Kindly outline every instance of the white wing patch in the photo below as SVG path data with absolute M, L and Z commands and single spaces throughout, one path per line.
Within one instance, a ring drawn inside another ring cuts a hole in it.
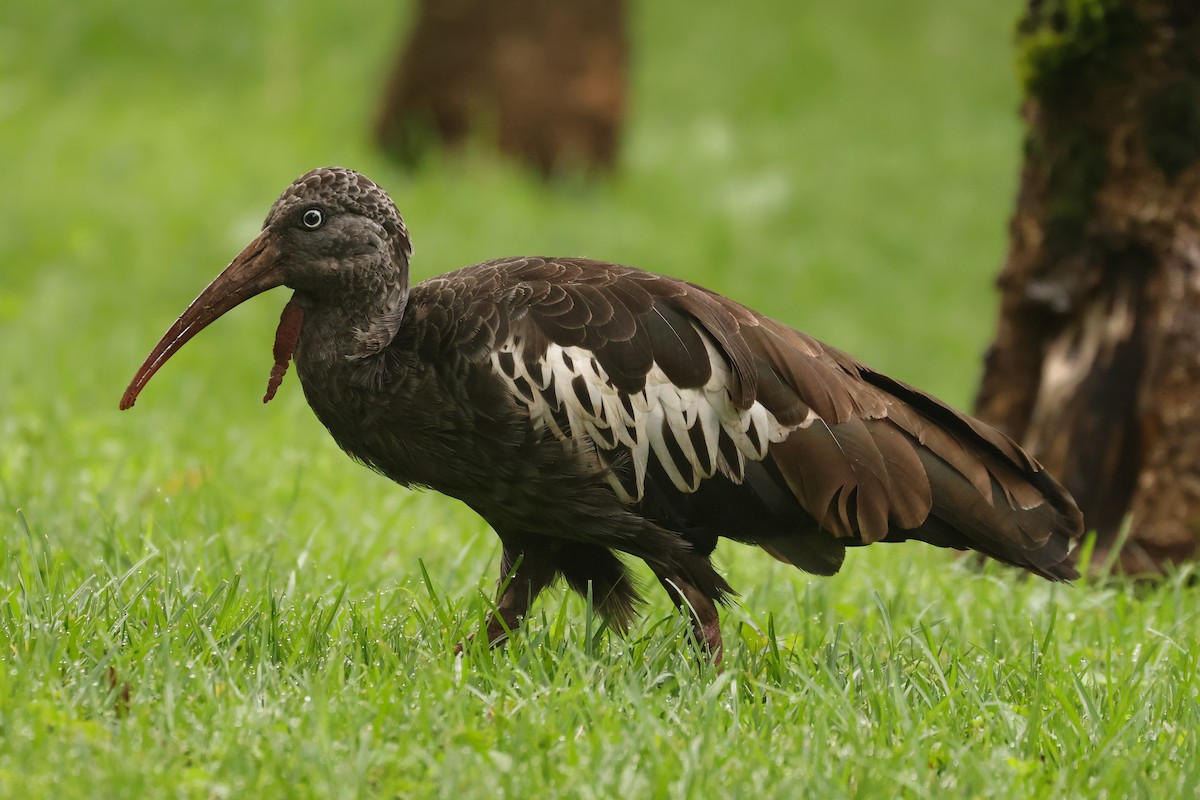
M 765 459 L 770 443 L 784 440 L 790 432 L 757 400 L 749 409 L 737 409 L 728 390 L 732 380 L 730 368 L 705 331 L 693 325 L 704 342 L 712 372 L 705 386 L 691 389 L 675 386 L 656 363 L 651 365 L 642 391 L 630 394 L 617 390 L 590 350 L 550 344 L 543 358 L 526 363 L 518 340 L 507 340 L 490 357 L 495 372 L 519 402 L 526 406 L 536 429 L 546 429 L 581 456 L 607 464 L 617 461 L 622 453 L 629 453 L 633 485 L 625 485 L 614 469 L 608 473 L 608 481 L 622 501 L 633 504 L 643 497 L 647 472 L 652 458 L 681 492 L 695 492 L 702 481 L 719 472 L 739 484 L 744 480 L 746 458 L 754 461 Z M 816 417 L 812 411 L 801 426 L 809 425 Z

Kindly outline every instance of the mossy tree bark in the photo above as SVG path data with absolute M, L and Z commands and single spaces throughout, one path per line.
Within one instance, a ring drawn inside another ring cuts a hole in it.
M 439 144 L 455 149 L 473 135 L 493 141 L 502 152 L 521 159 L 546 175 L 562 169 L 607 169 L 615 160 L 625 104 L 626 39 L 623 0 L 419 0 L 416 21 L 394 69 L 374 128 L 379 145 L 408 164 L 417 161 L 429 147 Z
M 1075 495 L 1097 540 L 1098 556 L 1112 555 L 1123 571 L 1150 573 L 1196 555 L 1200 527 L 1200 4 L 1192 0 L 1031 0 L 1018 30 L 1018 52 L 1027 94 L 1022 111 L 1029 129 L 1008 257 L 999 280 L 1002 299 L 997 337 L 987 356 L 976 412 L 1023 442 Z M 1126 518 L 1132 525 L 1119 553 L 1112 552 Z

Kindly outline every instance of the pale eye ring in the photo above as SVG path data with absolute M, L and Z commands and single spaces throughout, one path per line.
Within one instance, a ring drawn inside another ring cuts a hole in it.
M 301 218 L 302 224 L 310 230 L 319 228 L 324 223 L 324 216 L 321 210 L 317 208 L 310 208 L 304 212 Z

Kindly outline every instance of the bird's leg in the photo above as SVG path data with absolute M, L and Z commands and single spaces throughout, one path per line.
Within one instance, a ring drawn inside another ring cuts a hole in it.
M 542 590 L 552 582 L 557 573 L 552 564 L 545 559 L 512 549 L 506 545 L 503 549 L 496 607 L 491 614 L 484 630 L 489 646 L 496 646 L 504 641 L 510 633 L 519 628 L 532 602 Z
M 656 572 L 658 579 L 676 606 L 691 616 L 694 636 L 698 645 L 706 650 L 714 665 L 719 666 L 723 657 L 723 645 L 717 608 L 713 599 L 707 596 L 696 587 L 677 575 L 660 574 Z

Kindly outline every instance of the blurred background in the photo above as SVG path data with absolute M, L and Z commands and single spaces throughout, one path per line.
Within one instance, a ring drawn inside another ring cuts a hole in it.
M 16 507 L 65 564 L 127 562 L 142 552 L 172 552 L 197 571 L 256 552 L 289 560 L 313 547 L 364 565 L 351 579 L 382 583 L 412 572 L 418 552 L 451 584 L 467 544 L 486 534 L 482 523 L 444 498 L 414 497 L 345 462 L 307 408 L 292 374 L 271 407 L 260 405 L 283 290 L 260 298 L 222 319 L 173 359 L 128 414 L 116 411 L 120 393 L 161 332 L 257 230 L 274 198 L 294 177 L 315 166 L 339 164 L 365 172 L 391 192 L 413 232 L 416 279 L 493 257 L 521 254 L 590 255 L 688 279 L 734 297 L 961 407 L 969 405 L 995 318 L 994 278 L 1002 261 L 1020 154 L 1019 95 L 1010 44 L 1019 3 L 745 2 L 704 8 L 679 0 L 628 3 L 630 57 L 628 109 L 615 170 L 607 176 L 562 175 L 550 180 L 478 143 L 454 155 L 431 154 L 415 170 L 397 166 L 373 144 L 372 123 L 415 10 L 410 2 L 375 0 L 348 10 L 328 3 L 224 2 L 177 6 L 127 0 L 100 0 L 83 4 L 8 3 L 0 21 L 0 211 L 0 496 L 8 545 L 18 533 Z M 461 579 L 475 586 L 494 553 L 490 536 Z

